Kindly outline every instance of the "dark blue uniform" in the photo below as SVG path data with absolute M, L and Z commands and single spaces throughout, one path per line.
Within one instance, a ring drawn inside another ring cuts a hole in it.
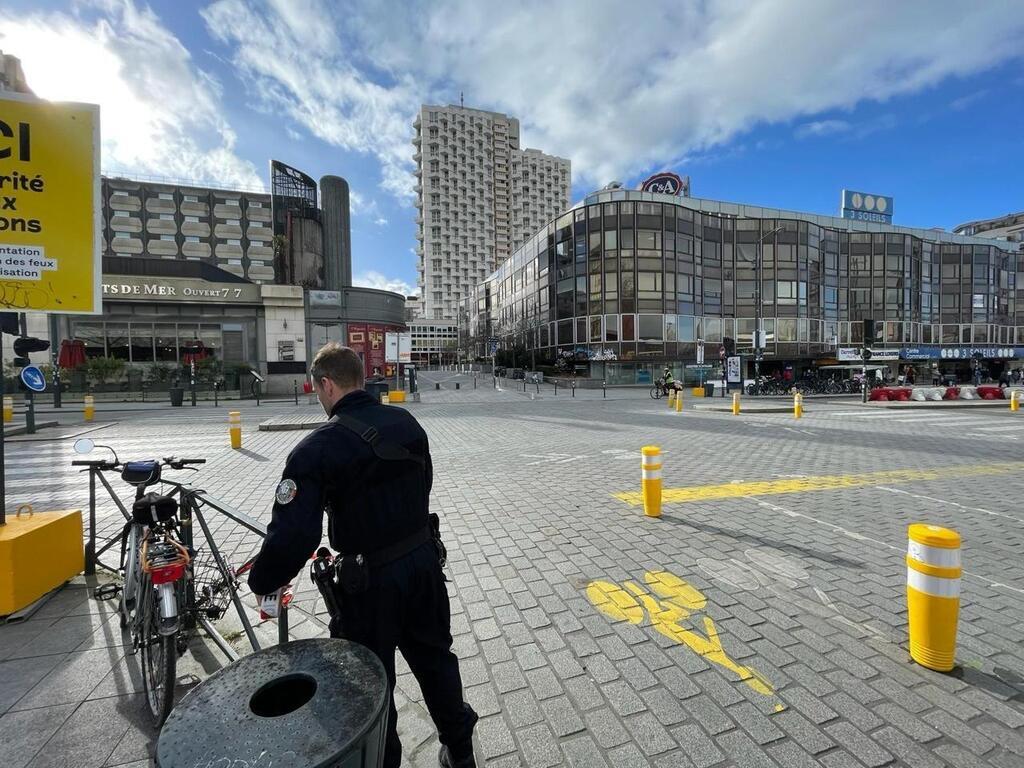
M 331 414 L 345 414 L 377 429 L 382 440 L 400 445 L 423 461 L 382 461 L 356 433 L 332 422 L 313 430 L 289 455 L 282 477 L 296 484 L 294 500 L 275 503 L 268 534 L 247 581 L 254 594 L 269 594 L 293 580 L 321 542 L 323 510 L 327 508 L 329 540 L 332 548 L 342 555 L 372 555 L 427 528 L 432 472 L 427 435 L 415 419 L 403 409 L 381 405 L 361 389 L 340 399 Z M 408 554 L 370 570 L 368 588 L 357 595 L 338 593 L 343 615 L 331 624 L 331 635 L 358 642 L 374 650 L 385 666 L 392 691 L 384 767 L 392 768 L 401 764 L 401 747 L 396 730 L 397 717 L 393 697 L 396 647 L 401 651 L 418 681 L 442 742 L 457 760 L 472 752 L 471 736 L 477 717 L 464 699 L 457 658 L 451 651 L 449 599 L 434 543 L 428 540 Z

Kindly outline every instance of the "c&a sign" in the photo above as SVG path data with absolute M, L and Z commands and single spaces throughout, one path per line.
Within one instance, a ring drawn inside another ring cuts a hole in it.
M 4 93 L 0 95 L 0 310 L 24 310 L 84 314 L 101 313 L 100 191 L 99 106 L 87 104 L 53 103 L 18 94 Z

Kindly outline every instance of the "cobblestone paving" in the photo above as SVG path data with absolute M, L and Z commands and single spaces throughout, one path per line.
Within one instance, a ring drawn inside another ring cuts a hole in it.
M 480 714 L 478 752 L 486 766 L 1024 766 L 1024 478 L 1019 468 L 988 474 L 992 464 L 1021 461 L 1024 415 L 1001 410 L 881 412 L 849 402 L 816 404 L 799 422 L 788 415 L 696 412 L 689 405 L 679 414 L 637 390 L 528 391 L 447 374 L 421 376 L 422 403 L 409 405 L 431 436 L 435 468 L 434 509 L 441 513 L 449 550 L 454 638 L 469 698 Z M 24 656 L 30 630 L 0 625 L 0 765 L 119 765 L 144 757 L 147 740 L 131 708 L 131 661 L 109 650 L 119 642 L 101 608 L 67 617 L 59 597 L 47 606 L 49 645 Z M 270 416 L 316 413 L 307 403 L 243 409 L 245 449 L 228 450 L 226 414 L 210 407 L 130 415 L 89 435 L 128 456 L 190 454 L 211 460 L 193 480 L 223 501 L 264 520 L 284 458 L 303 432 L 256 432 L 255 425 Z M 956 671 L 939 675 L 908 660 L 904 554 L 907 523 L 919 520 L 952 527 L 962 533 L 965 572 Z M 899 480 L 774 495 L 740 496 L 666 504 L 662 519 L 652 519 L 612 495 L 639 489 L 639 447 L 649 443 L 662 447 L 666 488 L 884 473 Z M 83 478 L 69 471 L 71 439 L 8 443 L 10 503 L 30 500 L 38 506 L 84 506 Z M 400 666 L 401 731 L 410 765 L 436 765 L 436 744 L 414 679 Z M 118 717 L 122 731 L 99 760 L 64 763 L 57 759 L 74 737 Z M 304 579 L 299 580 L 294 636 L 323 633 L 323 608 Z M 218 541 L 240 563 L 259 545 L 255 538 L 214 516 Z M 119 526 L 112 504 L 100 506 L 101 531 Z

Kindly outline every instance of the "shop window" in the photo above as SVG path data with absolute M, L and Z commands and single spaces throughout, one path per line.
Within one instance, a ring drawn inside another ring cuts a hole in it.
M 102 323 L 76 323 L 72 337 L 83 342 L 87 358 L 104 357 L 106 354 L 104 328 Z
M 783 343 L 797 341 L 797 321 L 794 319 L 778 318 L 776 322 L 776 341 Z
M 605 340 L 609 342 L 617 342 L 619 339 L 619 333 L 618 329 L 619 321 L 618 315 L 613 314 L 605 315 Z
M 636 316 L 631 314 L 625 314 L 621 316 L 621 331 L 622 341 L 627 342 L 631 342 L 636 340 L 636 329 L 635 324 L 636 320 Z
M 137 323 L 131 323 L 130 328 L 130 345 L 132 362 L 152 362 L 154 359 L 153 342 L 153 325 L 148 323 L 143 324 Z
M 107 356 L 125 361 L 129 360 L 129 353 L 128 324 L 119 324 L 107 323 L 105 328 L 106 332 Z
M 638 340 L 642 342 L 659 342 L 663 340 L 664 328 L 663 315 L 639 315 L 639 336 Z
M 161 325 L 157 324 L 154 329 L 154 344 L 156 361 L 164 363 L 176 363 L 178 358 L 177 353 L 178 349 L 176 329 L 174 325 Z

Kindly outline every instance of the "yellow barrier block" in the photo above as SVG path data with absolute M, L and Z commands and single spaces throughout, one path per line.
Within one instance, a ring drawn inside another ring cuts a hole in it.
M 9 396 L 3 396 L 3 423 L 10 423 L 13 419 L 13 398 Z
M 404 403 L 406 400 L 406 393 L 402 390 L 394 390 L 389 393 L 389 403 Z
M 231 411 L 229 414 L 229 429 L 231 449 L 241 449 L 242 445 L 242 433 L 241 414 L 237 411 Z
M 82 571 L 84 567 L 83 528 L 80 509 L 22 514 L 8 518 L 6 525 L 0 526 L 0 616 L 8 615 L 26 607 Z
M 946 672 L 953 669 L 960 602 L 961 556 L 961 540 L 958 532 L 938 526 L 916 523 L 908 526 L 907 577 L 907 593 L 910 655 L 914 661 L 930 669 Z
M 704 391 L 703 387 L 693 387 L 691 391 L 693 397 L 704 397 Z

